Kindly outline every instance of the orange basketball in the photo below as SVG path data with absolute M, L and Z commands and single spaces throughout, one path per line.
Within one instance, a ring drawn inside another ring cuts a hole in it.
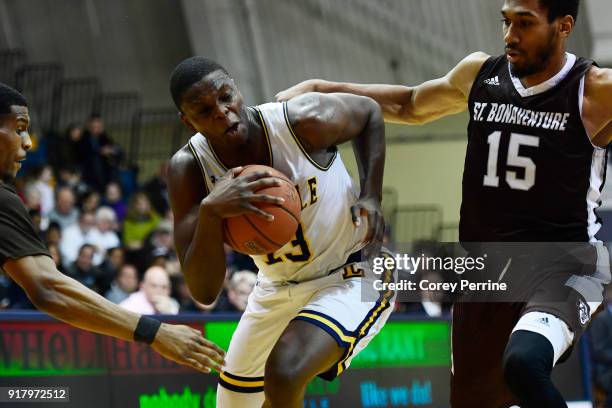
M 258 171 L 269 171 L 272 176 L 282 181 L 280 186 L 269 187 L 256 190 L 257 193 L 283 197 L 286 201 L 281 205 L 262 203 L 254 203 L 257 207 L 274 216 L 274 221 L 271 222 L 252 213 L 224 219 L 224 234 L 225 242 L 237 251 L 249 255 L 263 255 L 275 252 L 293 238 L 297 230 L 301 214 L 301 203 L 299 195 L 293 183 L 282 173 L 270 167 L 259 165 L 247 165 L 238 177 L 242 177 Z

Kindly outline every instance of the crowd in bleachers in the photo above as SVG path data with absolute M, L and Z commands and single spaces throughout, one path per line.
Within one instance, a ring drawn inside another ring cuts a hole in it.
M 47 136 L 39 141 L 31 160 L 25 162 L 16 182 L 17 190 L 28 210 L 33 222 L 59 270 L 114 302 L 139 313 L 172 314 L 189 311 L 205 313 L 243 311 L 249 294 L 256 282 L 255 267 L 250 258 L 227 249 L 227 280 L 223 292 L 213 305 L 207 306 L 193 301 L 180 271 L 180 266 L 173 244 L 172 214 L 169 207 L 166 179 L 167 164 L 163 163 L 155 176 L 138 186 L 126 181 L 125 171 L 134 173 L 138 170 L 127 167 L 124 150 L 105 130 L 103 118 L 92 114 L 83 126 L 70 125 L 64 134 Z M 32 305 L 19 286 L 4 275 L 0 275 L 0 309 L 32 309 Z M 136 180 L 136 173 L 127 179 Z

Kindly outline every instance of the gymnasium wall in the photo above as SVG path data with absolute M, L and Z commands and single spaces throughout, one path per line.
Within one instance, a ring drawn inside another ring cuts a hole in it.
M 64 77 L 82 77 L 95 76 L 99 78 L 104 92 L 139 91 L 145 107 L 172 106 L 167 85 L 169 74 L 176 63 L 191 54 L 190 43 L 184 25 L 180 2 L 169 0 L 26 0 L 0 0 L 0 49 L 22 49 L 27 56 L 27 63 L 56 62 L 64 66 Z
M 438 204 L 443 209 L 443 223 L 456 224 L 459 220 L 459 211 L 461 200 L 461 184 L 467 139 L 466 130 L 468 118 L 466 114 L 458 114 L 424 126 L 412 126 L 386 125 L 387 144 L 384 186 L 393 188 L 398 192 L 398 205 Z M 341 147 L 342 158 L 354 177 L 358 174 L 351 145 L 346 144 Z
M 469 52 L 481 50 L 494 54 L 502 51 L 499 11 L 502 1 L 480 0 L 379 0 L 375 2 L 367 0 L 180 0 L 81 0 L 0 0 L 0 49 L 23 49 L 30 63 L 57 62 L 64 66 L 66 77 L 98 76 L 104 91 L 140 91 L 145 107 L 172 106 L 167 89 L 168 74 L 178 61 L 192 54 L 207 55 L 226 65 L 242 87 L 248 104 L 271 99 L 276 92 L 301 80 L 312 77 L 364 82 L 417 83 L 443 74 Z M 586 0 L 579 23 L 570 43 L 570 50 L 589 56 L 592 46 L 590 21 L 603 8 L 609 12 L 602 0 Z
M 318 77 L 335 80 L 376 83 L 418 83 L 444 74 L 467 54 L 480 50 L 493 54 L 503 53 L 502 30 L 499 14 L 503 0 L 336 0 L 332 1 L 324 0 L 182 0 L 186 23 L 194 53 L 210 56 L 226 66 L 244 89 L 246 100 L 250 102 L 271 99 L 276 92 L 304 79 Z M 583 55 L 590 55 L 591 39 L 588 18 L 581 18 L 570 42 L 570 50 Z

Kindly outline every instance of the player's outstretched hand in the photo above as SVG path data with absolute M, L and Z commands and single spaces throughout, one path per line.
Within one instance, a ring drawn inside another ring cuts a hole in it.
M 276 94 L 275 97 L 278 102 L 287 101 L 299 95 L 310 92 L 314 92 L 316 87 L 315 88 L 316 80 L 311 79 L 299 83 L 287 89 Z
M 212 367 L 221 373 L 224 362 L 225 352 L 213 343 L 203 337 L 201 332 L 193 328 L 183 325 L 174 325 L 162 323 L 152 345 L 153 349 L 164 357 L 180 364 L 189 366 L 204 373 L 209 373 Z
M 378 255 L 382 246 L 385 225 L 380 202 L 374 197 L 361 197 L 351 208 L 351 212 L 353 223 L 357 226 L 361 225 L 364 218 L 367 219 L 367 232 L 364 240 L 367 244 L 364 248 L 364 256 L 368 259 Z
M 243 167 L 237 167 L 229 170 L 226 175 L 217 181 L 214 188 L 202 202 L 201 205 L 206 207 L 212 214 L 221 218 L 225 218 L 237 216 L 246 213 L 252 213 L 269 221 L 273 221 L 274 217 L 269 213 L 262 210 L 253 204 L 257 202 L 281 205 L 285 202 L 283 198 L 265 194 L 257 194 L 256 191 L 267 187 L 280 186 L 282 182 L 278 179 L 273 177 L 271 173 L 267 171 L 258 171 L 243 177 L 237 177 L 242 171 Z

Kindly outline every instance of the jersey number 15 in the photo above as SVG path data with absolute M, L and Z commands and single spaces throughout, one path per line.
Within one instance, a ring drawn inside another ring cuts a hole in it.
M 531 158 L 518 155 L 520 146 L 524 146 L 539 147 L 539 137 L 515 133 L 511 133 L 508 149 L 507 161 L 507 165 L 524 169 L 524 178 L 519 178 L 516 171 L 506 170 L 505 181 L 512 189 L 527 191 L 532 188 L 535 183 L 536 166 Z M 499 177 L 497 174 L 497 168 L 499 156 L 499 148 L 502 131 L 495 131 L 489 135 L 487 141 L 489 146 L 489 150 L 487 164 L 487 172 L 483 179 L 483 185 L 490 187 L 499 187 Z

